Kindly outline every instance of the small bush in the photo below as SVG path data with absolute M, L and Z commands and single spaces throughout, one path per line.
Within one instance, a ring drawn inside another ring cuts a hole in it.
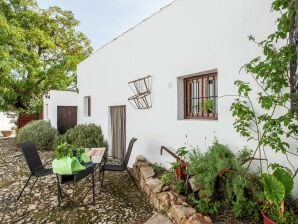
M 89 124 L 85 125 L 78 125 L 75 127 L 71 129 L 67 130 L 67 131 L 64 135 L 58 136 L 56 143 L 56 146 L 60 144 L 61 143 L 66 142 L 76 147 L 90 148 L 95 147 L 107 147 L 107 142 L 106 142 L 102 133 L 101 127 L 94 124 Z
M 165 173 L 161 175 L 161 181 L 166 185 L 170 185 L 174 183 L 175 181 L 175 176 L 173 172 L 165 172 Z
M 248 170 L 242 167 L 242 162 L 246 159 L 249 154 L 245 151 L 238 155 L 233 154 L 227 146 L 215 142 L 208 150 L 205 154 L 198 152 L 194 152 L 190 154 L 190 160 L 188 166 L 188 170 L 191 175 L 194 175 L 196 183 L 200 188 L 199 194 L 191 198 L 193 203 L 199 211 L 209 214 L 213 214 L 222 208 L 230 208 L 230 210 L 236 217 L 252 219 L 258 220 L 259 216 L 260 208 L 263 202 L 263 196 L 259 178 L 254 175 L 249 173 Z
M 17 144 L 29 141 L 35 144 L 38 150 L 53 150 L 55 141 L 57 134 L 57 130 L 51 126 L 50 122 L 42 120 L 36 120 L 38 121 L 33 121 L 29 123 L 19 130 L 17 135 L 16 138 L 16 142 Z

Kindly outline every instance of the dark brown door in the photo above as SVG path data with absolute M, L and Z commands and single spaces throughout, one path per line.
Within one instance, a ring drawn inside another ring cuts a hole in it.
M 67 130 L 76 126 L 77 122 L 77 107 L 75 106 L 58 106 L 57 109 L 57 128 L 60 134 L 64 134 Z
M 124 106 L 111 106 L 110 109 L 111 126 L 112 142 L 112 155 L 117 157 L 118 158 L 123 161 L 125 156 L 126 148 L 126 107 Z

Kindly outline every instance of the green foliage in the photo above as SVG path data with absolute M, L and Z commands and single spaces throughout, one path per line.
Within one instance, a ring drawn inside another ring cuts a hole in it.
M 182 147 L 178 149 L 177 148 L 176 154 L 180 159 L 184 160 L 186 155 L 188 154 L 188 149 L 187 151 L 186 147 Z
M 183 193 L 185 190 L 185 182 L 182 180 L 180 180 L 176 182 L 175 187 L 175 191 L 179 194 Z
M 90 148 L 95 147 L 107 147 L 107 143 L 102 133 L 101 127 L 94 124 L 88 124 L 86 125 L 78 125 L 75 127 L 71 129 L 67 130 L 67 131 L 64 135 L 59 137 L 56 143 L 56 145 L 60 144 L 61 143 L 66 142 L 76 147 Z
M 285 195 L 285 188 L 283 184 L 273 175 L 267 174 L 263 174 L 262 177 L 262 182 L 264 186 L 264 193 L 266 200 L 270 203 L 279 203 L 284 199 Z
M 280 206 L 275 204 L 269 206 L 265 211 L 266 216 L 270 218 L 270 219 L 276 223 L 281 224 L 294 224 L 298 223 L 298 218 L 296 214 L 294 213 L 292 209 L 286 210 L 282 217 L 281 215 L 280 217 Z
M 85 149 L 83 148 L 78 148 L 72 145 L 65 142 L 63 142 L 56 146 L 55 151 L 56 158 L 59 159 L 67 157 L 77 157 L 79 162 L 83 165 L 84 165 L 84 161 L 81 158 L 81 154 L 85 152 Z
M 40 112 L 41 106 L 42 94 L 51 89 L 56 89 L 63 90 L 76 85 L 76 68 L 77 64 L 86 58 L 92 51 L 89 41 L 85 35 L 77 30 L 79 23 L 75 18 L 71 11 L 65 11 L 58 7 L 51 7 L 48 9 L 40 9 L 35 0 L 0 0 L 0 102 L 0 110 L 6 111 L 29 112 Z
M 208 150 L 205 154 L 203 154 L 197 151 L 193 151 L 189 156 L 188 170 L 190 175 L 194 175 L 196 184 L 202 189 L 196 197 L 191 197 L 193 202 L 199 211 L 210 214 L 214 214 L 222 207 L 229 207 L 236 217 L 243 217 L 249 219 L 253 219 L 258 220 L 260 208 L 263 200 L 260 184 L 256 177 L 248 173 L 248 170 L 242 167 L 241 163 L 249 157 L 248 151 L 246 150 L 237 156 L 233 154 L 227 146 L 220 144 L 216 141 Z
M 161 180 L 165 185 L 170 185 L 174 183 L 175 181 L 175 176 L 173 172 L 167 172 L 163 174 L 162 173 Z
M 59 159 L 66 157 L 73 157 L 74 155 L 73 151 L 74 147 L 74 146 L 71 145 L 65 142 L 60 144 L 56 147 L 55 152 L 56 158 Z
M 157 177 L 158 175 L 158 177 L 167 172 L 167 170 L 162 166 L 163 165 L 158 163 L 154 163 L 150 165 L 153 167 L 153 168 L 156 175 Z
M 18 133 L 16 137 L 16 142 L 17 144 L 28 141 L 34 143 L 39 150 L 53 150 L 54 146 L 55 139 L 57 135 L 57 131 L 55 128 L 51 127 L 50 122 L 49 122 L 42 120 L 36 120 L 38 121 L 33 121 L 29 123 L 18 131 Z
M 285 194 L 286 196 L 290 194 L 294 187 L 294 182 L 289 172 L 282 168 L 279 167 L 274 170 L 273 175 L 280 183 L 282 183 L 285 189 Z
M 190 160 L 188 166 L 188 170 L 190 175 L 194 175 L 196 183 L 200 186 L 201 184 L 204 188 L 206 197 L 211 197 L 215 189 L 215 185 L 216 179 L 220 171 L 224 170 L 226 168 L 232 168 L 235 157 L 233 153 L 229 150 L 227 146 L 215 142 L 213 146 L 209 148 L 209 150 L 204 154 L 199 153 L 201 152 L 193 151 L 190 155 Z
M 259 156 L 266 146 L 278 152 L 287 153 L 289 150 L 293 152 L 289 145 L 289 141 L 298 139 L 298 125 L 295 118 L 295 110 L 288 107 L 293 104 L 297 98 L 296 93 L 289 88 L 292 84 L 293 80 L 290 76 L 291 70 L 293 68 L 292 64 L 296 59 L 295 45 L 290 41 L 283 40 L 290 37 L 293 29 L 295 10 L 295 1 L 291 0 L 274 0 L 272 4 L 272 9 L 282 14 L 277 20 L 277 27 L 276 31 L 268 36 L 264 41 L 257 42 L 253 36 L 248 37 L 263 49 L 263 55 L 252 60 L 243 67 L 246 72 L 251 75 L 258 88 L 252 90 L 251 83 L 239 80 L 235 81 L 238 91 L 239 96 L 231 106 L 232 115 L 235 119 L 234 126 L 241 136 L 245 137 L 249 140 L 253 140 L 257 141 L 257 146 L 255 150 L 254 155 L 258 152 Z M 254 98 L 257 94 L 257 99 Z M 256 108 L 262 108 L 257 110 Z
M 173 161 L 175 162 L 171 162 L 171 170 L 173 171 L 180 166 L 180 165 L 179 161 Z
M 253 36 L 248 37 L 263 49 L 263 55 L 252 60 L 243 67 L 246 72 L 251 75 L 258 88 L 252 90 L 251 83 L 238 80 L 233 83 L 237 86 L 239 96 L 231 106 L 232 115 L 235 119 L 234 126 L 241 136 L 245 137 L 249 140 L 253 140 L 257 142 L 257 146 L 253 153 L 253 158 L 257 153 L 260 159 L 264 156 L 267 160 L 265 149 L 270 148 L 277 152 L 288 153 L 295 155 L 296 145 L 292 149 L 289 142 L 298 140 L 298 124 L 295 117 L 298 113 L 298 101 L 297 90 L 293 89 L 293 83 L 297 77 L 296 69 L 297 71 L 296 59 L 297 59 L 295 42 L 293 41 L 295 16 L 295 1 L 291 0 L 274 0 L 272 4 L 273 11 L 279 12 L 281 16 L 277 19 L 277 23 L 276 31 L 268 36 L 264 41 L 257 42 Z M 286 169 L 277 164 L 273 164 L 272 167 L 274 171 L 272 175 L 268 174 L 263 174 L 261 179 L 264 189 L 264 194 L 266 201 L 264 209 L 268 216 L 278 223 L 294 223 L 292 219 L 291 211 L 284 210 L 284 199 L 293 190 L 293 179 Z M 297 174 L 297 168 L 288 160 L 293 171 Z M 262 173 L 262 160 L 260 160 L 260 168 Z M 267 163 L 267 169 L 271 166 Z M 250 166 L 251 162 L 247 165 Z
M 220 206 L 220 202 L 218 201 L 214 201 L 214 202 L 203 200 L 197 199 L 197 198 L 194 194 L 190 194 L 189 196 L 188 194 L 188 199 L 196 208 L 199 212 L 203 212 L 207 214 L 216 214 L 219 210 Z
M 273 220 L 279 223 L 293 223 L 290 221 L 294 220 L 295 216 L 291 210 L 285 211 L 284 206 L 284 201 L 287 195 L 288 197 L 293 189 L 294 182 L 290 174 L 283 168 L 279 167 L 274 170 L 273 174 L 262 174 L 262 182 L 264 190 L 264 194 L 266 201 L 263 211 L 265 212 L 265 214 Z M 298 221 L 297 215 L 295 220 Z

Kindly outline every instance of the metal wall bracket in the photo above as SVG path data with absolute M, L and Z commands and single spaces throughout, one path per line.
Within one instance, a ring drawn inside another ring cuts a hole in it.
M 152 83 L 152 78 L 151 76 L 147 76 L 136 80 L 131 81 L 128 83 L 130 87 L 134 94 L 134 95 L 128 98 L 128 100 L 135 109 L 147 109 L 152 107 L 151 93 Z

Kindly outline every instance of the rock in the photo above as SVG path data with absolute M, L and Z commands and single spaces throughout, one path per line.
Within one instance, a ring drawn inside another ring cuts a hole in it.
M 169 191 L 167 192 L 162 192 L 158 194 L 151 194 L 150 197 L 150 203 L 159 211 L 164 212 L 168 212 L 168 211 L 172 205 L 172 203 L 177 203 L 177 199 L 172 195 L 173 193 Z
M 184 219 L 191 216 L 192 215 L 196 213 L 195 209 L 194 209 L 190 207 L 185 207 L 181 205 L 173 205 L 170 210 L 168 214 L 168 215 L 175 223 L 180 224 L 182 221 Z
M 172 224 L 172 223 L 169 218 L 163 215 L 159 214 L 154 214 L 151 218 L 144 223 L 145 224 Z
M 65 191 L 69 194 L 72 194 L 73 192 L 73 190 L 71 189 L 69 189 Z
M 133 165 L 133 171 L 136 178 L 140 180 L 141 179 L 140 174 L 141 176 L 140 172 L 140 168 L 143 167 L 147 167 L 149 166 L 149 162 L 146 160 L 144 156 L 139 155 L 138 157 L 137 155 L 137 157 L 134 164 Z
M 42 203 L 38 205 L 38 209 L 40 210 L 44 210 L 46 207 L 46 205 Z
M 135 160 L 136 163 L 140 161 L 145 162 L 143 161 L 147 161 L 145 157 L 142 155 L 138 155 Z
M 97 218 L 97 216 L 95 216 L 91 218 L 90 221 L 91 222 L 95 222 L 95 221 Z
M 161 192 L 162 188 L 164 184 L 163 183 L 160 179 L 156 178 L 147 178 L 149 179 L 145 179 L 147 180 L 145 181 L 149 188 L 153 193 L 157 193 Z
M 189 181 L 192 191 L 195 192 L 196 192 L 200 190 L 199 186 L 195 184 L 195 178 L 193 175 L 190 179 L 189 177 Z
M 182 223 L 180 224 L 211 224 L 212 222 L 212 220 L 207 216 L 205 216 L 199 213 L 197 213 L 189 217 L 185 217 L 182 219 Z
M 155 174 L 154 169 L 151 167 L 141 167 L 140 169 L 140 173 L 142 178 L 147 179 L 154 176 Z
M 29 204 L 28 207 L 28 211 L 30 211 L 36 209 L 37 205 L 33 204 Z
M 169 191 L 170 189 L 171 188 L 167 185 L 162 187 L 162 192 Z
M 41 193 L 35 193 L 34 196 L 36 197 L 40 197 L 41 195 Z

